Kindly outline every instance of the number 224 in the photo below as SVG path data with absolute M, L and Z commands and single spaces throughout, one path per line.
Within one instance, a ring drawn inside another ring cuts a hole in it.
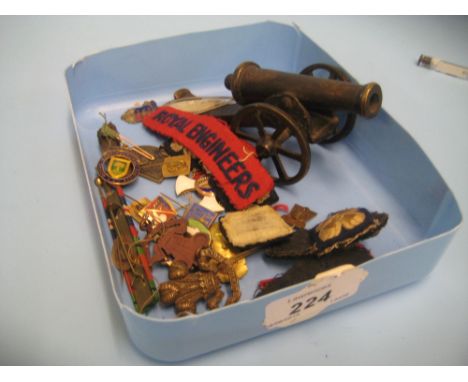
M 319 300 L 317 296 L 313 296 L 307 299 L 306 301 L 302 302 L 298 302 L 292 305 L 291 308 L 292 309 L 288 315 L 292 315 L 300 312 L 301 308 L 305 310 L 306 309 L 310 308 L 317 302 L 324 302 L 329 299 L 331 294 L 331 290 L 328 290 Z M 304 303 L 306 305 L 303 307 Z

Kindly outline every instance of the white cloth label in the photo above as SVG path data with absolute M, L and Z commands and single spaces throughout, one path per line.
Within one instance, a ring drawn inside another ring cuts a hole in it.
M 285 327 L 311 318 L 318 314 L 327 307 L 354 295 L 357 291 L 361 283 L 368 275 L 367 271 L 358 267 L 348 270 L 339 274 L 322 278 L 318 280 L 313 280 L 303 289 L 298 292 L 272 302 L 267 305 L 265 309 L 265 318 L 263 324 L 267 329 L 272 329 Z

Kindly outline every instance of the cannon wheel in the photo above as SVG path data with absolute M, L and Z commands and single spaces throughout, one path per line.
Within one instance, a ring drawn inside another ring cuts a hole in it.
M 318 63 L 309 66 L 303 69 L 299 74 L 314 76 L 314 72 L 319 71 L 324 71 L 328 72 L 329 79 L 341 81 L 350 82 L 349 77 L 342 71 L 336 67 L 326 64 L 322 63 Z M 324 140 L 320 142 L 325 144 L 332 143 L 336 142 L 344 138 L 349 135 L 354 127 L 356 119 L 356 114 L 349 112 L 344 118 L 344 122 L 341 122 L 342 127 L 337 129 L 336 133 L 329 138 Z
M 271 157 L 277 173 L 278 177 L 272 176 L 277 184 L 289 185 L 297 182 L 305 176 L 309 169 L 310 165 L 310 149 L 308 141 L 299 127 L 290 116 L 277 107 L 266 103 L 253 103 L 242 108 L 233 118 L 231 122 L 231 127 L 234 133 L 239 137 L 252 143 L 256 148 L 256 154 L 260 160 Z M 284 156 L 301 164 L 295 174 L 289 174 L 284 164 Z M 293 138 L 293 145 L 296 149 L 293 150 L 285 143 Z

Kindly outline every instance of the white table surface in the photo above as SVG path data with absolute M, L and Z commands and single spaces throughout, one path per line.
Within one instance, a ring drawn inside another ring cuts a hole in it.
M 421 52 L 468 66 L 468 18 L 458 17 L 62 17 L 0 17 L 0 175 L 2 182 L 0 205 L 0 364 L 159 364 L 140 353 L 131 343 L 112 293 L 87 189 L 68 106 L 64 69 L 83 56 L 110 48 L 168 36 L 251 23 L 267 19 L 296 24 L 362 83 L 376 80 L 384 90 L 384 108 L 407 129 L 429 156 L 455 194 L 463 214 L 468 212 L 468 82 L 415 66 Z M 273 365 L 468 364 L 468 238 L 466 223 L 460 229 L 434 271 L 420 282 L 305 323 L 184 362 L 193 365 Z

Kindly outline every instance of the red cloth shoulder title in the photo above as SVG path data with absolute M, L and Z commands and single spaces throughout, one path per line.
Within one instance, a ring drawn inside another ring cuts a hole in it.
M 144 118 L 143 123 L 145 127 L 164 136 L 170 137 L 188 149 L 203 162 L 204 166 L 209 170 L 223 189 L 233 206 L 237 209 L 242 209 L 247 207 L 270 192 L 274 186 L 274 181 L 255 155 L 247 155 L 255 151 L 254 147 L 236 136 L 223 121 L 213 117 L 180 111 L 166 106 L 159 108 L 154 112 Z

